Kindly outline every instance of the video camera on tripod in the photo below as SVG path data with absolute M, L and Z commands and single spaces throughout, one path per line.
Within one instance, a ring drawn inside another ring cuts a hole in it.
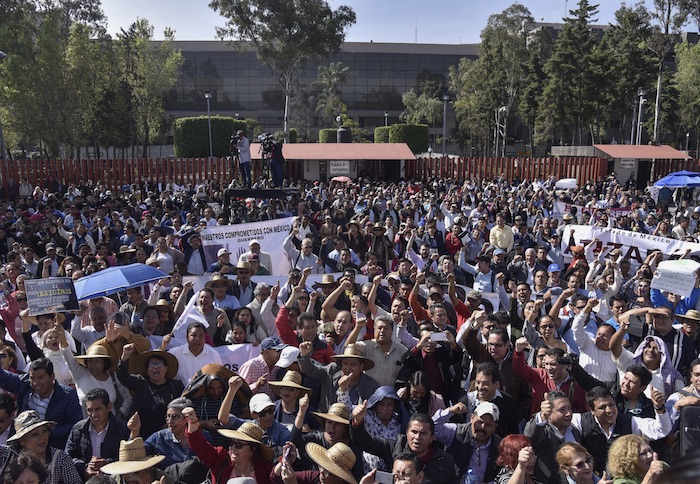
M 260 144 L 260 148 L 263 155 L 268 159 L 271 155 L 275 145 L 275 138 L 273 134 L 266 132 L 258 136 L 258 141 Z

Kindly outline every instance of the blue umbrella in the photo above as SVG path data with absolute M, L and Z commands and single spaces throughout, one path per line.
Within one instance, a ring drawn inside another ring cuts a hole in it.
M 79 300 L 84 300 L 97 297 L 105 296 L 133 288 L 142 286 L 150 282 L 158 280 L 169 276 L 157 268 L 141 263 L 135 263 L 129 265 L 112 267 L 81 278 L 74 284 L 77 296 Z
M 700 173 L 683 170 L 678 172 L 671 173 L 655 182 L 653 186 L 660 187 L 678 188 L 689 187 L 700 187 Z

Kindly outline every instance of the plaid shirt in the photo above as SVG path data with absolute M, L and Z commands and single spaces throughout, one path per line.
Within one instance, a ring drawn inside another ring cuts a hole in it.
M 246 362 L 240 367 L 239 374 L 249 385 L 253 393 L 265 393 L 269 395 L 273 401 L 278 398 L 268 383 L 258 388 L 257 383 L 258 379 L 264 375 L 267 375 L 267 381 L 277 381 L 278 367 L 274 366 L 271 372 L 267 364 L 260 355 L 253 359 Z

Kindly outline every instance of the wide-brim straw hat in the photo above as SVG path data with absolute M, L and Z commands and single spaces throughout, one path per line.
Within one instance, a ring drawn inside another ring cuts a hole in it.
M 363 349 L 359 346 L 353 344 L 351 345 L 346 345 L 343 354 L 339 355 L 335 355 L 331 356 L 332 359 L 338 361 L 338 363 L 342 363 L 342 359 L 352 358 L 359 359 L 364 363 L 363 369 L 368 370 L 374 367 L 374 362 L 370 359 L 365 357 Z
M 203 366 L 196 374 L 192 376 L 190 381 L 184 390 L 182 396 L 191 399 L 202 398 L 205 394 L 206 390 L 206 386 L 213 377 L 219 379 L 225 383 L 226 388 L 228 385 L 228 380 L 232 377 L 238 375 L 234 371 L 220 364 L 211 363 Z M 244 381 L 235 396 L 235 400 L 247 406 L 252 392 L 247 382 Z M 206 375 L 212 377 L 206 380 L 206 384 L 202 384 L 197 378 L 202 375 Z
M 138 472 L 153 467 L 165 459 L 165 456 L 161 455 L 147 456 L 144 441 L 140 436 L 132 440 L 121 441 L 119 449 L 119 457 L 118 461 L 108 464 L 99 469 L 101 472 L 109 475 L 121 475 Z
M 44 426 L 48 426 L 52 429 L 56 427 L 57 423 L 53 421 L 42 420 L 39 415 L 35 410 L 27 410 L 17 415 L 14 421 L 15 434 L 7 439 L 7 442 L 11 442 L 20 440 L 24 436 L 35 429 Z
M 38 316 L 52 316 L 57 323 L 61 324 L 65 321 L 66 317 L 64 313 L 48 313 L 32 316 L 28 315 L 29 310 L 25 310 L 20 313 L 20 317 L 27 320 L 30 324 L 34 325 L 38 325 Z
M 244 422 L 237 430 L 225 429 L 219 429 L 218 432 L 223 436 L 230 439 L 257 444 L 258 450 L 262 459 L 267 461 L 271 460 L 273 456 L 273 452 L 272 448 L 262 443 L 263 429 L 259 426 L 251 422 Z
M 351 472 L 356 460 L 356 456 L 350 447 L 341 442 L 335 444 L 328 449 L 316 443 L 310 442 L 305 447 L 307 455 L 320 467 L 340 478 L 344 481 L 353 484 L 358 484 Z
M 173 319 L 174 317 L 174 311 L 172 306 L 167 300 L 163 299 L 159 299 L 156 303 L 156 307 L 160 310 L 161 309 L 167 309 L 169 313 L 169 319 Z
M 215 274 L 205 285 L 206 289 L 213 290 L 213 284 L 220 282 L 224 282 L 227 286 L 228 289 L 233 284 L 233 280 L 230 279 L 220 274 Z
M 295 371 L 291 370 L 285 373 L 281 381 L 274 381 L 268 382 L 274 392 L 279 396 L 281 389 L 287 387 L 292 388 L 296 388 L 302 390 L 301 395 L 311 392 L 311 388 L 303 386 L 301 383 L 302 382 L 302 378 L 301 374 Z
M 167 368 L 166 375 L 166 379 L 171 380 L 176 376 L 179 368 L 179 364 L 177 358 L 166 351 L 154 350 L 152 351 L 147 351 L 136 355 L 134 363 L 134 368 L 137 373 L 147 376 L 147 368 L 148 360 L 152 357 L 162 358 L 166 362 Z
M 128 254 L 132 254 L 136 252 L 136 249 L 132 248 L 130 248 L 126 245 L 121 245 L 118 252 L 116 255 L 119 256 Z
M 361 224 L 357 221 L 356 220 L 352 220 L 347 223 L 346 224 L 345 226 L 347 230 L 350 230 L 350 227 L 354 225 L 359 229 L 357 230 L 361 230 L 362 228 Z
M 336 402 L 337 403 L 332 404 L 326 413 L 320 412 L 310 412 L 314 415 L 319 419 L 325 420 L 329 420 L 334 422 L 343 424 L 350 425 L 350 411 L 345 404 Z M 320 422 L 323 424 L 323 421 Z
M 690 309 L 684 314 L 675 314 L 675 318 L 682 323 L 686 322 L 693 323 L 700 323 L 700 312 L 694 309 Z
M 312 287 L 314 288 L 318 288 L 336 286 L 337 284 L 336 280 L 332 274 L 324 274 L 319 282 L 314 283 Z
M 109 366 L 104 371 L 108 371 L 114 364 L 113 358 L 109 356 L 108 351 L 104 346 L 97 344 L 92 344 L 88 349 L 85 355 L 77 356 L 75 358 L 80 365 L 85 366 L 87 365 L 87 359 L 104 359 L 109 361 Z

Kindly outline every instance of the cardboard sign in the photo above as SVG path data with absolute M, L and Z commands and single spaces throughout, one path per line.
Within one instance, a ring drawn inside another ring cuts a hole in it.
M 73 282 L 71 278 L 66 278 L 50 277 L 52 278 L 30 279 L 25 281 L 25 286 L 29 309 L 29 315 L 33 316 L 58 312 L 66 312 L 79 309 L 78 301 Z
M 651 287 L 657 289 L 679 295 L 683 297 L 688 297 L 695 286 L 696 278 L 696 273 L 700 268 L 700 264 L 690 259 L 675 260 L 663 261 L 658 264 L 657 269 L 651 282 Z

